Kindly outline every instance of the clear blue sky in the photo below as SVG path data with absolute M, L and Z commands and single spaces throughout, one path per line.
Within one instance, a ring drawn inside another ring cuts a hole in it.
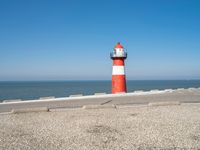
M 111 77 L 112 63 L 108 55 L 118 41 L 120 41 L 128 51 L 128 58 L 126 61 L 126 68 L 127 78 L 136 80 L 141 79 L 200 79 L 200 0 L 95 0 L 0 0 L 0 80 L 74 80 L 105 79 L 110 80 Z

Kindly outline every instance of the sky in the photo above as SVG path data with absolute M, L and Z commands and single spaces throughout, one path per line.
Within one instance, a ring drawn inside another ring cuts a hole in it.
M 129 54 L 126 60 L 126 75 L 128 80 L 153 80 L 200 79 L 200 0 L 98 0 L 0 0 L 0 81 L 37 80 L 110 80 L 112 75 L 112 61 L 109 55 L 116 43 L 120 41 Z

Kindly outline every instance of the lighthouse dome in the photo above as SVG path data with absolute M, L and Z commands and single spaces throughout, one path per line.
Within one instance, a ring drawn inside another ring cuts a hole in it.
M 120 43 L 119 41 L 115 47 L 116 48 L 121 48 L 122 50 L 123 47 Z

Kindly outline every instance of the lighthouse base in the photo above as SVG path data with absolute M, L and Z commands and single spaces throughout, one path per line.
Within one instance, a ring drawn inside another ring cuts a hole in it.
M 125 75 L 113 75 L 112 78 L 112 92 L 113 94 L 118 93 L 120 93 L 127 92 L 126 85 L 126 79 Z

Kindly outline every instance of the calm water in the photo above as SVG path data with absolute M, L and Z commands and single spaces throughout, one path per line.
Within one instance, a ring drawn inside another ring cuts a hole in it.
M 9 82 L 5 81 L 7 82 L 0 82 L 0 100 L 11 99 L 36 99 L 40 97 L 52 96 L 59 97 L 64 97 L 75 94 L 79 94 L 90 95 L 95 93 L 102 92 L 110 93 L 111 87 L 111 82 L 109 81 L 34 81 L 28 82 L 30 81 L 22 82 Z M 200 80 L 159 80 L 161 81 L 155 80 L 157 81 L 127 81 L 128 92 L 131 92 L 137 90 L 165 89 L 170 88 L 174 89 L 179 88 L 200 87 Z

